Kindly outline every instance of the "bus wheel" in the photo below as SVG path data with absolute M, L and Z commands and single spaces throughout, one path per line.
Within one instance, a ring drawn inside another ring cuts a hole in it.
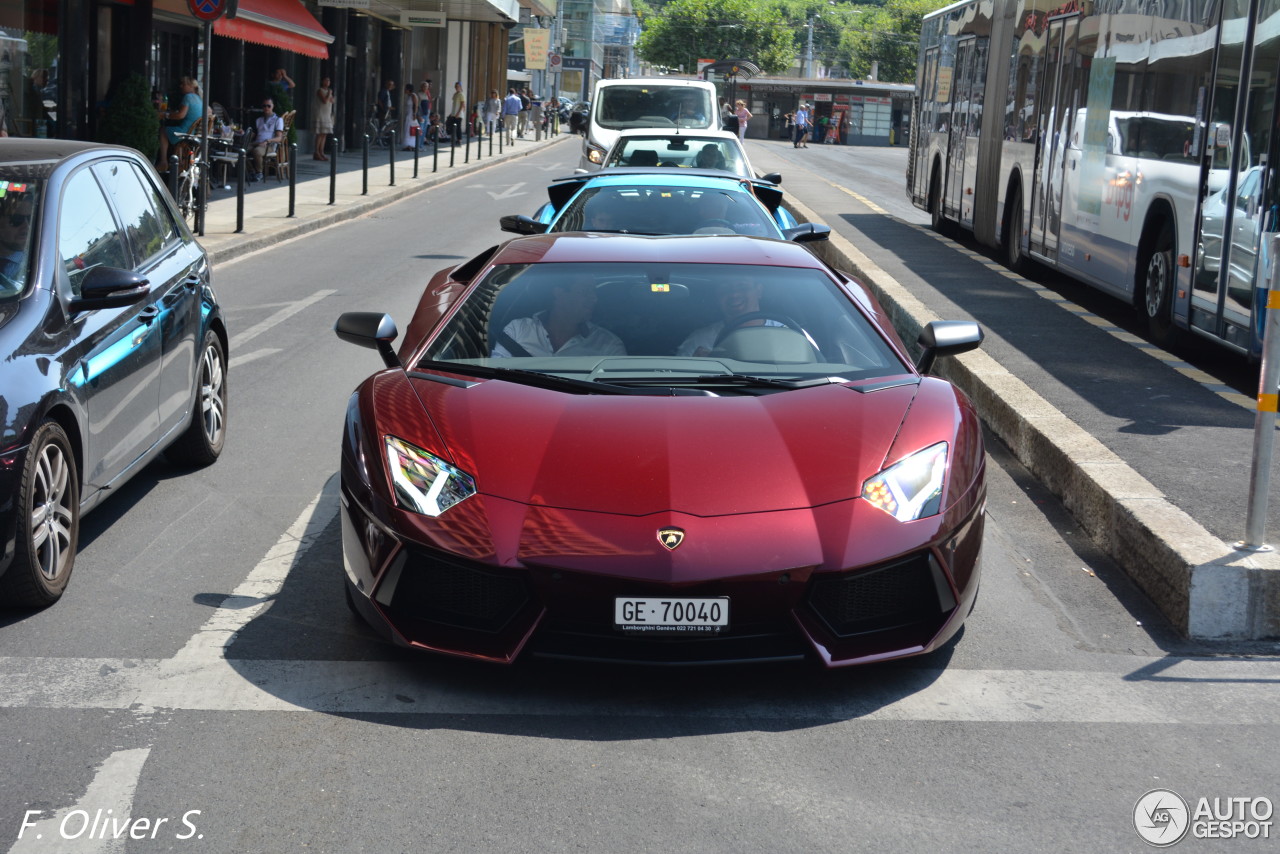
M 1006 208 L 1005 229 L 1002 236 L 1004 263 L 1007 268 L 1016 273 L 1025 274 L 1028 266 L 1026 256 L 1022 253 L 1021 240 L 1023 228 L 1023 211 L 1021 190 L 1017 189 L 1014 193 Z
M 929 202 L 929 210 L 931 217 L 931 227 L 936 233 L 944 235 L 948 233 L 948 224 L 943 212 L 941 197 L 941 182 L 936 171 L 930 183 Z
M 1149 334 L 1154 342 L 1164 347 L 1173 344 L 1176 338 L 1177 329 L 1172 320 L 1173 289 L 1175 280 L 1174 254 L 1174 235 L 1170 225 L 1163 224 L 1146 261 L 1142 285 L 1140 306 L 1146 318 Z

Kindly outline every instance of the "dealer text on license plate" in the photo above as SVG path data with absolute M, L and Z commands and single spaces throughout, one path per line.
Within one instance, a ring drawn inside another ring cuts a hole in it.
M 615 598 L 615 624 L 618 629 L 631 632 L 678 633 L 712 633 L 724 631 L 728 627 L 729 601 L 727 597 L 707 598 L 620 598 Z

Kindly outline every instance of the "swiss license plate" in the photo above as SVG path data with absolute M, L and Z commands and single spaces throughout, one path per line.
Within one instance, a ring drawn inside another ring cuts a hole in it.
M 615 598 L 615 627 L 626 632 L 675 633 L 714 633 L 723 631 L 729 627 L 729 601 L 727 597 L 707 598 L 620 598 Z

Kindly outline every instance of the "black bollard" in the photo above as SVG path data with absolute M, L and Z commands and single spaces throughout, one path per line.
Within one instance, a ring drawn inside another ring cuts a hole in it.
M 438 166 L 439 144 L 438 132 L 436 132 L 436 138 L 432 140 L 433 150 L 433 173 L 438 172 Z
M 296 185 L 297 143 L 289 143 L 289 193 L 288 212 L 287 217 L 291 218 L 295 216 Z
M 419 159 L 421 148 L 422 137 L 420 136 L 415 140 L 415 144 L 413 158 L 413 178 L 418 178 L 419 174 Z M 419 132 L 420 134 L 426 129 L 420 128 Z
M 482 157 L 483 137 L 483 130 L 481 130 L 480 135 L 477 136 L 477 151 L 476 153 L 477 161 L 480 161 Z
M 451 140 L 450 153 L 450 160 L 449 164 L 450 168 L 453 168 L 455 164 L 456 152 L 457 143 Z
M 366 133 L 363 137 L 362 146 L 362 195 L 368 195 L 369 136 Z
M 500 126 L 499 133 L 499 153 L 501 154 L 503 149 L 504 141 L 506 133 L 505 129 L 505 125 Z
M 464 164 L 469 163 L 470 155 L 470 148 L 472 132 L 471 122 L 468 122 L 465 140 L 464 159 Z
M 395 187 L 395 158 L 396 146 L 393 141 L 392 143 L 388 145 L 389 157 L 389 186 Z
M 203 237 L 205 233 L 205 225 L 204 218 L 208 200 L 206 189 L 209 183 L 207 174 L 208 164 L 206 160 L 198 173 L 200 177 L 196 189 L 195 229 L 197 236 Z M 199 152 L 194 156 L 199 157 Z
M 244 202 L 246 190 L 247 151 L 242 147 L 237 154 L 237 221 L 235 233 L 243 233 L 244 225 Z
M 493 155 L 493 147 L 495 131 L 491 128 L 489 138 L 489 151 L 488 153 L 491 158 Z
M 329 198 L 329 204 L 332 205 L 336 204 L 337 155 L 337 140 L 336 135 L 330 135 L 329 140 L 330 183 Z
M 178 182 L 179 178 L 178 173 L 179 158 L 175 155 L 170 155 L 169 160 L 168 179 L 169 189 L 172 197 L 176 200 L 178 193 Z

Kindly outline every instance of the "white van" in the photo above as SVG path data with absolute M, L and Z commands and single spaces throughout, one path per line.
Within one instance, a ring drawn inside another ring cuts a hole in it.
M 636 128 L 665 128 L 714 129 L 719 127 L 719 112 L 714 84 L 704 80 L 663 78 L 602 79 L 596 83 L 587 124 L 580 167 L 587 170 L 599 169 L 606 153 L 612 146 L 621 131 Z

